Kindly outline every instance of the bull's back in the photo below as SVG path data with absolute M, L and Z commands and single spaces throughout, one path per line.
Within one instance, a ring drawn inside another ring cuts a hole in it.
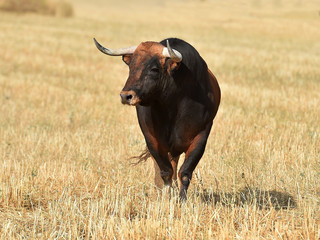
M 214 104 L 214 106 L 213 115 L 215 116 L 218 110 L 220 103 L 221 98 L 221 94 L 220 87 L 216 78 L 210 70 L 208 67 L 208 69 L 209 81 L 212 88 L 212 92 L 211 90 L 209 94 L 208 93 L 209 97 Z

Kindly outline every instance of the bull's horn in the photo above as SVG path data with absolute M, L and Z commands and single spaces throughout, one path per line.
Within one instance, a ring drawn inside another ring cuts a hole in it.
M 96 46 L 102 53 L 112 56 L 120 56 L 129 54 L 133 54 L 133 53 L 137 47 L 138 46 L 134 46 L 118 49 L 108 49 L 99 44 L 95 38 L 93 38 Z
M 164 47 L 163 51 L 163 55 L 170 58 L 174 61 L 177 62 L 181 62 L 182 60 L 182 56 L 180 52 L 176 50 L 171 48 L 169 44 L 169 42 L 167 39 L 166 44 L 167 42 L 167 47 Z

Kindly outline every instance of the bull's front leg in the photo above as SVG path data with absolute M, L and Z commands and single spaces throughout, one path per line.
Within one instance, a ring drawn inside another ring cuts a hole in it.
M 156 172 L 155 173 L 155 177 L 156 185 L 162 186 L 161 185 L 159 182 L 159 172 L 165 186 L 172 186 L 172 180 L 173 174 L 174 172 L 168 156 L 160 154 L 161 153 L 156 152 L 151 150 L 150 152 L 155 162 L 155 168 Z M 159 169 L 156 168 L 158 167 Z
M 156 170 L 155 175 L 156 185 L 160 185 L 158 179 L 157 179 L 159 175 L 159 171 L 160 169 L 160 175 L 163 181 L 164 185 L 169 186 L 173 185 L 172 184 L 172 177 L 174 172 L 169 158 L 167 149 L 164 148 L 154 137 L 149 134 L 147 138 L 146 136 L 146 141 L 148 149 L 155 163 L 155 170 Z M 159 170 L 156 168 L 158 165 L 159 169 Z
M 197 165 L 201 158 L 204 152 L 208 137 L 212 124 L 208 124 L 208 125 L 205 130 L 196 135 L 187 150 L 185 154 L 185 160 L 181 167 L 179 171 L 180 189 L 180 198 L 184 201 L 187 197 L 187 192 L 192 176 L 192 174 Z
M 158 188 L 162 188 L 163 186 L 163 181 L 161 175 L 161 171 L 155 159 L 152 156 L 152 161 L 153 159 L 155 173 L 154 174 L 154 180 L 155 184 Z M 168 154 L 173 170 L 173 177 L 172 175 L 173 184 L 176 188 L 177 186 L 177 167 L 179 159 L 179 156 L 175 157 L 172 157 L 170 153 Z

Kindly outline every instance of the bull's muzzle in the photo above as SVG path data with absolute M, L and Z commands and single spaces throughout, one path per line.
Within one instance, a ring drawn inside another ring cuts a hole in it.
M 121 99 L 122 104 L 127 104 L 133 106 L 135 106 L 139 104 L 141 100 L 140 99 L 133 90 L 129 90 L 131 91 L 123 91 L 120 93 Z

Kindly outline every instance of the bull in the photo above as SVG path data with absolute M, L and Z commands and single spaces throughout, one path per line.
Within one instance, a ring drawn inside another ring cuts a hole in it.
M 157 186 L 172 186 L 172 181 L 176 182 L 178 174 L 180 185 L 179 195 L 181 199 L 186 199 L 189 185 L 194 171 L 205 150 L 208 137 L 215 117 L 219 107 L 221 96 L 220 88 L 216 78 L 209 69 L 206 63 L 193 46 L 183 40 L 175 38 L 169 38 L 159 42 L 143 42 L 137 46 L 115 49 L 109 49 L 102 46 L 94 39 L 96 46 L 102 53 L 112 56 L 122 56 L 123 61 L 129 66 L 129 76 L 120 94 L 122 103 L 136 107 L 138 121 L 146 142 L 147 148 L 155 163 L 155 181 Z M 185 152 L 185 159 L 177 175 L 179 156 Z

